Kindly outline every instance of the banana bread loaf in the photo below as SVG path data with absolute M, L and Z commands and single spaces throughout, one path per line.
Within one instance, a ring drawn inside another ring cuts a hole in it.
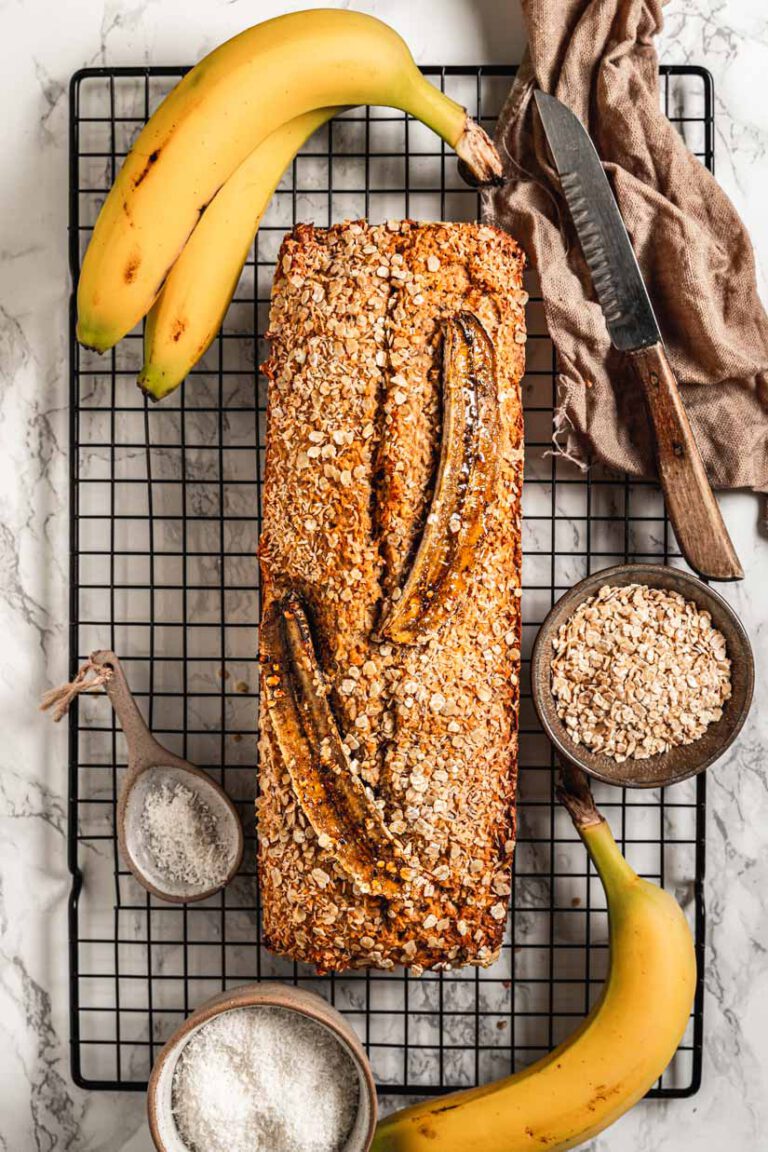
M 272 293 L 266 462 L 260 554 L 262 584 L 259 857 L 265 942 L 274 950 L 327 971 L 359 966 L 435 968 L 491 963 L 499 952 L 507 914 L 513 846 L 520 646 L 521 508 L 523 437 L 520 385 L 525 354 L 523 255 L 509 235 L 485 225 L 392 222 L 376 227 L 359 221 L 323 229 L 304 224 L 285 237 Z

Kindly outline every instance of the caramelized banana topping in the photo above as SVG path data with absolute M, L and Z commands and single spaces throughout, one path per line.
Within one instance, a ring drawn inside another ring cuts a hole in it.
M 327 698 L 328 688 L 315 652 L 308 621 L 299 597 L 290 591 L 281 601 L 272 602 L 261 625 L 262 681 L 268 717 L 282 758 L 289 774 L 295 796 L 320 841 L 363 892 L 393 898 L 402 891 L 401 870 L 407 863 L 401 847 L 386 827 L 362 781 L 353 772 Z
M 476 315 L 462 310 L 443 325 L 443 417 L 441 450 L 432 502 L 413 564 L 399 598 L 393 604 L 380 629 L 380 637 L 411 645 L 443 623 L 454 609 L 484 530 L 484 512 L 494 493 L 498 474 L 497 450 L 500 422 L 494 352 L 491 340 Z

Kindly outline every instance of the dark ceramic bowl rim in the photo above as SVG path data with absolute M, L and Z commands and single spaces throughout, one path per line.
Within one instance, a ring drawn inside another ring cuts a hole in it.
M 680 782 L 702 772 L 723 755 L 739 734 L 748 714 L 754 690 L 754 660 L 749 638 L 736 612 L 719 593 L 698 578 L 684 571 L 661 564 L 638 563 L 617 565 L 589 575 L 563 595 L 548 612 L 538 631 L 531 655 L 531 691 L 534 707 L 544 731 L 562 758 L 576 765 L 592 777 L 605 783 L 632 788 L 656 788 Z M 589 751 L 571 740 L 564 725 L 557 716 L 550 687 L 551 641 L 559 626 L 569 618 L 578 606 L 606 584 L 625 585 L 633 583 L 675 590 L 711 614 L 715 628 L 728 621 L 727 653 L 732 662 L 734 681 L 733 695 L 724 707 L 722 719 L 711 725 L 700 740 L 642 760 L 619 763 Z M 648 779 L 633 779 L 626 774 L 626 765 L 640 765 Z

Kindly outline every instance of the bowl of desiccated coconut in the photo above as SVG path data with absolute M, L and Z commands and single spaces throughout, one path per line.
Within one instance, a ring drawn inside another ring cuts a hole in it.
M 147 1101 L 150 1132 L 157 1152 L 368 1152 L 377 1121 L 377 1096 L 371 1068 L 362 1046 L 349 1022 L 321 996 L 308 990 L 266 981 L 230 989 L 211 998 L 186 1018 L 159 1053 L 150 1076 Z
M 749 639 L 735 611 L 717 592 L 689 573 L 659 564 L 625 564 L 594 573 L 573 587 L 551 609 L 540 628 L 531 657 L 532 698 L 541 723 L 560 757 L 600 780 L 628 787 L 658 787 L 681 781 L 700 772 L 719 759 L 736 738 L 749 712 L 754 686 L 754 663 Z

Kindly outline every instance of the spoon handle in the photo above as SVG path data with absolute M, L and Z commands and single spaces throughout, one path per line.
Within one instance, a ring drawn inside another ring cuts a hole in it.
M 169 754 L 151 734 L 128 685 L 122 665 L 116 654 L 110 650 L 100 650 L 91 654 L 90 661 L 99 666 L 105 666 L 111 669 L 112 675 L 105 685 L 106 691 L 119 721 L 128 745 L 129 767 L 134 771 L 155 763 Z

